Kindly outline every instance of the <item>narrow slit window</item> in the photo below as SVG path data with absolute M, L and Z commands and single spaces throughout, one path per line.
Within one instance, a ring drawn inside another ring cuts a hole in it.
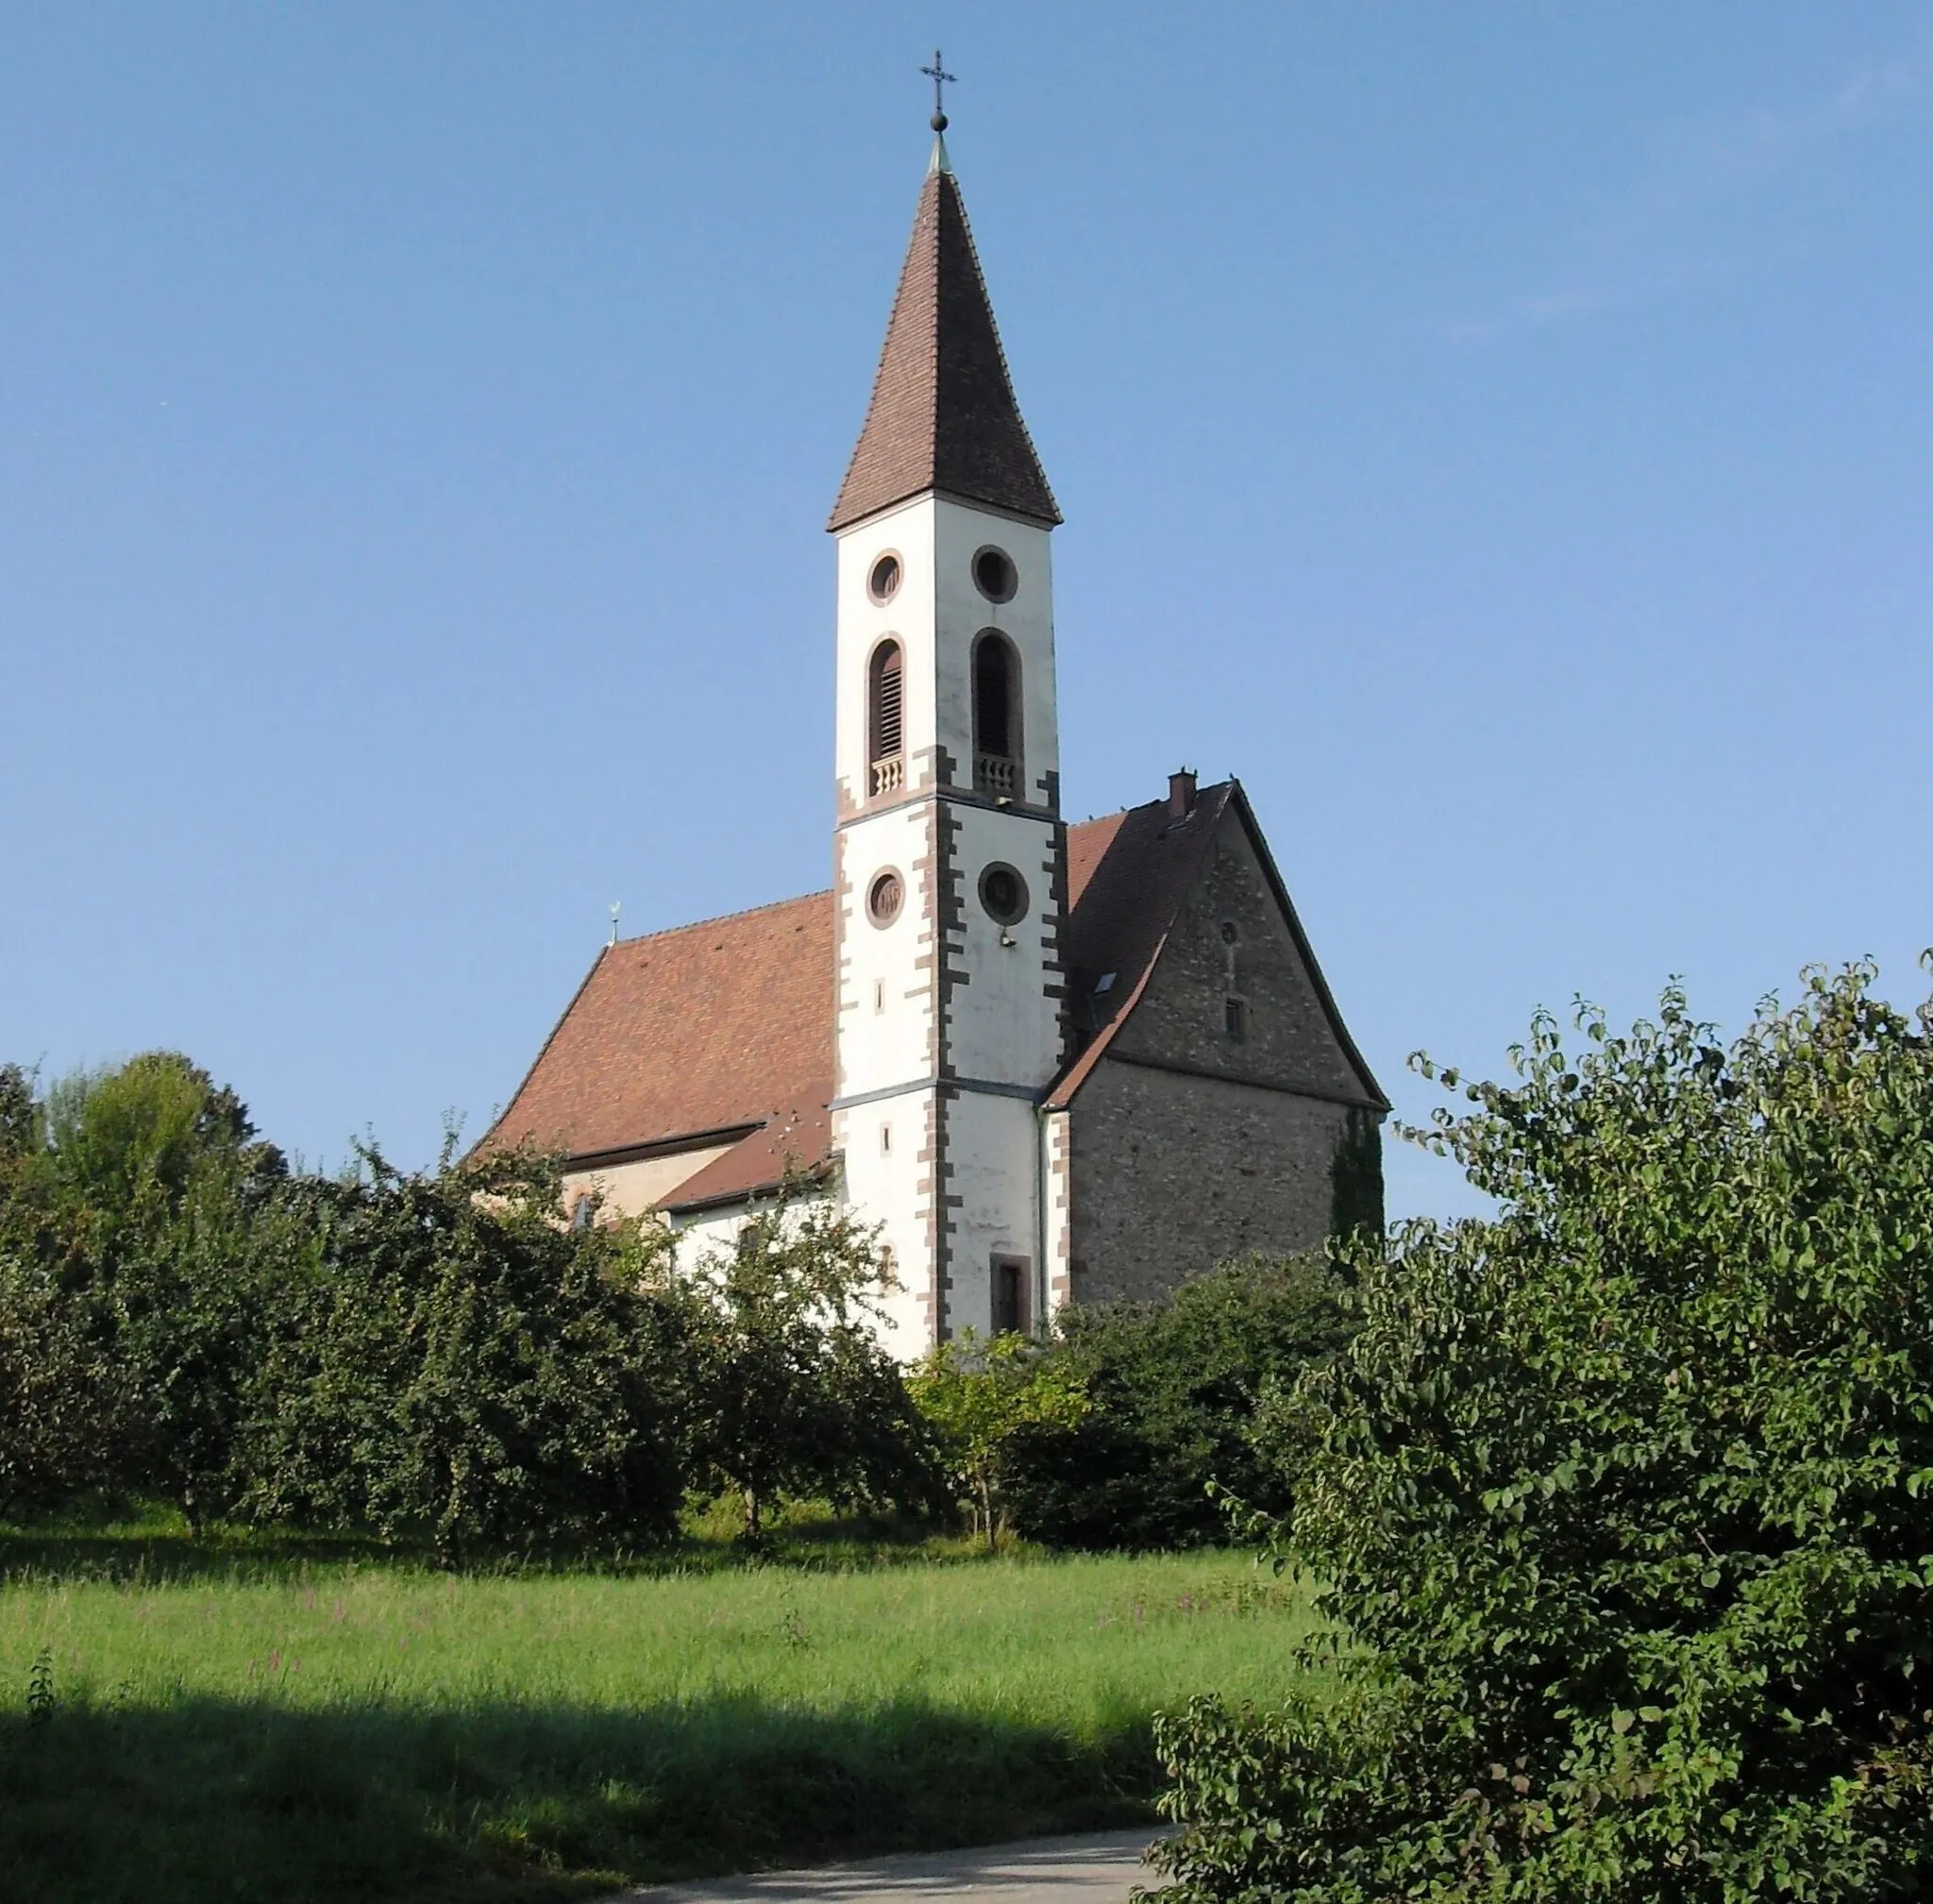
M 992 1284 L 991 1324 L 994 1333 L 1025 1333 L 1030 1325 L 1028 1298 L 1028 1260 L 1020 1257 L 997 1255 L 991 1259 Z
M 1233 1042 L 1239 1043 L 1246 1041 L 1247 1030 L 1247 1013 L 1245 1002 L 1236 998 L 1227 998 L 1224 1004 L 1224 1027 L 1227 1037 Z

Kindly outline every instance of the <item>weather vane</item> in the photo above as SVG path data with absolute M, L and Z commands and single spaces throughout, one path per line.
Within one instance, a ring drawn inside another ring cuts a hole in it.
M 934 110 L 930 123 L 934 132 L 944 132 L 949 123 L 943 105 L 943 86 L 947 83 L 956 83 L 957 76 L 944 69 L 941 52 L 936 46 L 932 66 L 919 69 L 923 76 L 932 78 L 934 88 Z

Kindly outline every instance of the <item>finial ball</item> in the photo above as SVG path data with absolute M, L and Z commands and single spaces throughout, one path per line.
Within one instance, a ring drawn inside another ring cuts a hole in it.
M 947 115 L 942 111 L 936 111 L 932 117 L 930 123 L 933 130 L 938 133 L 943 133 L 947 128 L 950 123 Z

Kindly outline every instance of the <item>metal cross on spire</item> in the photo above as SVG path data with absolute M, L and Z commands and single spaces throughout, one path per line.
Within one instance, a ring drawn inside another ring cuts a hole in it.
M 956 83 L 957 76 L 945 70 L 940 49 L 936 46 L 932 66 L 919 69 L 923 76 L 933 78 L 934 89 L 934 108 L 931 122 L 933 129 L 941 134 L 947 128 L 949 121 L 943 106 L 943 86 L 947 83 Z

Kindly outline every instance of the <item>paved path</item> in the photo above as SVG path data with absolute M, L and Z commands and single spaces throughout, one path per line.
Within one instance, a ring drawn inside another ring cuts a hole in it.
M 1140 1861 L 1153 1834 L 1145 1829 L 1028 1841 L 999 1846 L 891 1857 L 812 1870 L 761 1874 L 620 1894 L 638 1904 L 943 1904 L 971 1896 L 984 1904 L 1124 1904 L 1135 1885 L 1161 1881 Z

